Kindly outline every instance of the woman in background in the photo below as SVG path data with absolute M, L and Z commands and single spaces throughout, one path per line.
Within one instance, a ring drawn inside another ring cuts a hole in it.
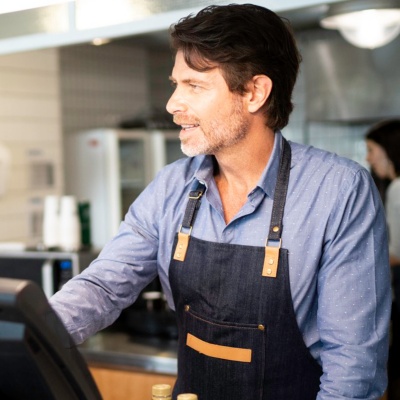
M 388 179 L 390 182 L 386 192 L 385 206 L 390 237 L 390 263 L 392 267 L 400 266 L 400 119 L 392 119 L 383 121 L 373 126 L 368 132 L 366 136 L 367 150 L 367 160 L 376 176 L 381 179 Z M 400 292 L 398 298 L 400 301 Z
M 367 155 L 366 161 L 370 164 L 373 174 L 382 182 L 390 182 L 386 190 L 382 195 L 385 205 L 386 215 L 389 233 L 389 244 L 390 262 L 392 273 L 392 283 L 394 295 L 394 300 L 392 310 L 392 342 L 389 357 L 389 399 L 400 399 L 400 119 L 391 119 L 382 121 L 371 127 L 366 135 Z

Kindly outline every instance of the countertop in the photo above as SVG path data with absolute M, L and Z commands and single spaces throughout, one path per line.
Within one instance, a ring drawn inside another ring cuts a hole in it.
M 98 333 L 79 346 L 81 352 L 85 359 L 89 364 L 112 368 L 132 369 L 141 371 L 164 374 L 177 375 L 177 353 L 178 345 L 177 340 L 140 335 L 134 335 L 119 331 L 106 330 Z

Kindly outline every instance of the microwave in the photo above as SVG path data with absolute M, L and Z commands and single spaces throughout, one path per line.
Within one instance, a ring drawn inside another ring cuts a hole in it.
M 98 252 L 89 250 L 85 251 L 68 252 L 48 251 L 14 251 L 0 252 L 0 278 L 10 278 L 28 280 L 34 281 L 41 287 L 48 298 L 60 289 L 69 279 L 78 274 L 90 264 L 97 256 Z

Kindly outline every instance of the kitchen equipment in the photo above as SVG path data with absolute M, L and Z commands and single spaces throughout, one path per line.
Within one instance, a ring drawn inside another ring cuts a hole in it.
M 163 166 L 185 156 L 180 149 L 179 131 L 168 130 L 124 129 L 96 129 L 98 130 L 85 131 L 67 135 L 65 140 L 66 192 L 76 197 L 78 201 L 86 200 L 90 203 L 91 238 L 92 244 L 95 248 L 102 248 L 115 234 L 130 205 Z
M 49 249 L 58 247 L 59 243 L 59 197 L 54 195 L 50 195 L 45 197 L 44 203 L 43 222 L 43 243 L 45 247 Z
M 59 234 L 59 245 L 62 250 L 67 251 L 76 251 L 80 248 L 81 244 L 81 231 L 77 202 L 74 196 L 62 196 L 60 206 Z
M 169 339 L 177 339 L 178 335 L 178 331 L 175 313 L 170 310 L 162 292 L 161 284 L 158 277 L 154 281 L 149 284 L 141 293 L 133 305 L 123 310 L 120 316 L 115 323 L 115 327 L 119 328 L 133 335 L 141 335 L 155 337 L 161 337 Z
M 355 123 L 365 122 L 369 123 L 387 118 L 398 117 L 400 106 L 400 75 L 394 65 L 399 65 L 400 59 L 399 47 L 400 43 L 400 37 L 383 47 L 371 50 L 357 48 L 345 42 L 337 32 L 317 29 L 300 32 L 298 36 L 302 47 L 304 79 L 306 96 L 305 101 L 307 117 L 308 121 L 323 121 Z
M 39 285 L 43 290 L 48 298 L 63 286 L 62 285 L 89 265 L 91 261 L 97 257 L 98 253 L 92 251 L 70 252 L 44 251 L 2 251 L 0 254 L 0 277 L 5 278 L 10 278 L 27 280 L 31 280 Z

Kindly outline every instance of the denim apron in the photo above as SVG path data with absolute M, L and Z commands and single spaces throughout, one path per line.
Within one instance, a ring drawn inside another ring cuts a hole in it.
M 296 320 L 292 302 L 289 279 L 288 250 L 280 247 L 281 243 L 282 220 L 290 171 L 291 153 L 290 144 L 283 138 L 283 148 L 275 191 L 269 232 L 265 247 L 260 247 L 209 242 L 189 236 L 205 187 L 200 182 L 195 190 L 191 190 L 182 225 L 175 239 L 169 273 L 169 277 L 175 304 L 179 331 L 178 364 L 178 376 L 174 391 L 174 400 L 179 393 L 196 393 L 200 400 L 314 400 L 318 392 L 322 370 L 305 345 Z

